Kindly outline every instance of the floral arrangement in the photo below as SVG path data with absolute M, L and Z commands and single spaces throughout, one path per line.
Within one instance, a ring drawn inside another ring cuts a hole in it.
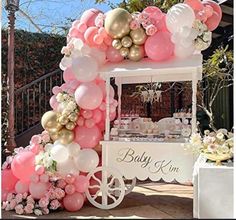
M 190 139 L 189 143 L 185 145 L 186 149 L 190 149 L 195 152 L 198 153 L 204 154 L 207 159 L 214 161 L 218 164 L 220 164 L 220 161 L 231 159 L 233 156 L 234 145 L 233 142 L 233 133 L 229 132 L 225 129 L 219 129 L 219 130 L 215 132 L 211 132 L 208 130 L 205 131 L 203 137 L 198 133 L 193 134 L 190 138 Z

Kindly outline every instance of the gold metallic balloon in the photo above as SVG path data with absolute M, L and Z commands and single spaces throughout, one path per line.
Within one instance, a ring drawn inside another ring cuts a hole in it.
M 131 47 L 132 43 L 132 39 L 128 36 L 126 36 L 122 38 L 121 42 L 122 46 L 127 48 Z
M 59 133 L 59 140 L 62 144 L 66 145 L 71 143 L 74 139 L 74 132 L 65 128 L 64 128 L 60 130 Z
M 121 38 L 125 36 L 130 33 L 130 29 L 129 25 L 132 20 L 132 17 L 130 13 L 124 9 L 120 8 L 116 8 L 107 13 L 107 15 L 105 19 L 105 29 L 106 31 L 111 37 L 116 38 Z
M 56 132 L 49 132 L 49 135 L 52 140 L 55 141 L 59 139 L 59 132 L 58 131 Z
M 66 125 L 69 121 L 68 117 L 64 115 L 61 115 L 58 120 L 61 125 Z
M 128 57 L 129 59 L 133 61 L 137 61 L 141 60 L 144 56 L 144 47 L 142 46 L 137 45 L 133 45 L 130 49 L 130 51 Z
M 133 30 L 130 32 L 130 36 L 134 44 L 139 45 L 140 45 L 144 44 L 147 38 L 147 36 L 143 28 L 139 28 L 135 30 Z
M 70 118 L 68 119 L 72 122 L 76 122 L 78 118 L 78 115 L 75 113 L 71 113 L 68 118 Z
M 69 130 L 73 130 L 75 127 L 75 123 L 73 122 L 69 122 L 64 126 Z
M 49 111 L 45 113 L 41 119 L 41 123 L 43 128 L 48 131 L 55 132 L 60 130 L 63 126 L 59 123 L 58 118 L 58 116 L 56 112 L 52 111 Z
M 115 39 L 112 41 L 112 45 L 115 49 L 119 50 L 122 46 L 121 41 L 119 39 Z
M 124 47 L 123 47 L 119 50 L 121 55 L 121 56 L 126 57 L 127 57 L 129 53 L 129 49 Z

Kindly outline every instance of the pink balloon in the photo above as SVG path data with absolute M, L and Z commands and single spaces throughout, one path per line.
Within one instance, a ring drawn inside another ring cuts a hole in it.
M 77 125 L 82 127 L 83 125 L 84 127 L 84 121 L 85 121 L 83 117 L 81 116 L 80 115 L 77 121 Z
M 110 112 L 110 121 L 113 121 L 116 117 L 116 111 L 112 112 Z M 106 119 L 106 111 L 103 112 L 103 118 L 105 122 Z
M 50 103 L 51 108 L 54 110 L 56 110 L 59 105 L 59 104 L 56 99 L 56 95 L 53 95 L 50 99 L 49 103 Z
M 69 29 L 69 34 L 68 32 L 69 37 L 78 38 L 82 40 L 83 41 L 84 41 L 84 37 L 82 33 L 80 33 L 78 29 L 74 27 L 73 27 Z
M 63 204 L 66 210 L 72 212 L 74 212 L 80 210 L 83 206 L 84 202 L 84 198 L 82 194 L 77 192 L 76 192 L 71 195 L 66 195 L 63 200 Z
M 65 181 L 69 184 L 73 184 L 74 183 L 76 178 L 75 177 L 73 174 L 68 174 L 65 179 Z
M 78 176 L 77 176 L 74 184 L 75 186 L 76 191 L 82 193 L 83 193 L 87 190 L 89 185 L 89 181 L 87 177 L 85 176 L 80 175 Z
M 218 26 L 221 20 L 221 17 L 218 13 L 214 11 L 212 16 L 207 19 L 205 23 L 209 30 L 211 31 L 215 30 Z
M 18 181 L 15 186 L 15 189 L 16 193 L 21 193 L 22 194 L 29 191 L 29 182 L 25 183 L 27 182 L 24 182 Z
M 105 52 L 108 50 L 108 47 L 104 42 L 102 43 L 97 47 L 100 49 Z
M 106 54 L 108 61 L 116 63 L 120 62 L 125 58 L 120 54 L 119 50 L 115 49 L 115 48 L 111 46 L 107 49 Z
M 39 175 L 35 174 L 32 174 L 30 177 L 31 182 L 36 183 L 40 182 L 39 181 Z
M 45 170 L 44 166 L 40 165 L 36 165 L 35 170 L 36 174 L 38 175 L 42 175 L 45 171 Z
M 45 183 L 49 182 L 49 176 L 47 174 L 43 174 L 41 175 L 40 176 L 40 181 Z
M 98 144 L 101 139 L 102 136 L 100 131 L 98 127 L 96 125 L 91 128 L 81 127 L 79 127 L 79 126 L 75 128 L 75 142 L 77 142 L 81 147 L 82 148 L 93 148 Z
M 166 60 L 172 56 L 174 51 L 174 45 L 171 40 L 171 34 L 168 32 L 161 32 L 161 31 L 156 33 L 152 36 L 149 36 L 145 43 L 145 50 L 149 58 L 156 61 L 161 61 Z
M 98 110 L 100 109 L 96 109 L 94 110 L 93 111 L 93 119 L 95 123 L 99 123 L 102 119 L 102 111 Z
M 98 14 L 102 12 L 101 11 L 93 8 L 90 9 L 85 11 L 84 12 L 81 17 L 80 19 L 80 23 L 81 22 L 87 25 L 88 27 L 95 26 L 95 20 Z
M 30 147 L 31 152 L 35 154 L 35 155 L 39 153 L 40 151 L 40 145 L 38 144 L 31 144 Z
M 72 80 L 76 80 L 76 79 L 73 72 L 71 67 L 70 67 L 66 68 L 66 69 L 63 73 L 63 78 L 65 82 L 67 82 Z
M 61 92 L 62 92 L 62 90 L 59 86 L 55 86 L 52 88 L 52 92 L 55 96 L 56 95 Z
M 103 39 L 102 35 L 98 33 L 98 34 L 95 35 L 93 39 L 94 42 L 99 45 L 102 44 L 103 40 Z
M 44 195 L 45 196 L 46 193 L 49 187 L 49 183 L 40 182 L 36 183 L 31 182 L 29 186 L 29 191 L 33 198 L 37 199 L 41 199 Z
M 71 184 L 68 184 L 65 188 L 65 192 L 70 195 L 74 193 L 75 191 L 75 186 Z
M 144 13 L 148 14 L 149 18 L 150 19 L 154 22 L 155 26 L 162 18 L 163 14 L 162 12 L 158 7 L 154 6 L 149 6 L 145 8 L 142 13 Z
M 72 22 L 72 27 L 78 27 L 76 26 L 80 24 L 80 20 L 76 20 Z
M 221 20 L 222 16 L 222 10 L 220 6 L 215 2 L 211 0 L 205 0 L 202 2 L 203 6 L 208 6 L 208 5 L 212 7 L 215 12 L 218 13 L 218 14 Z
M 85 127 L 90 128 L 92 128 L 95 124 L 94 120 L 92 118 L 90 119 L 86 119 L 85 122 Z
M 184 3 L 190 6 L 193 10 L 198 11 L 202 10 L 203 9 L 203 5 L 201 1 L 199 0 L 185 0 Z
M 94 40 L 95 35 L 98 33 L 98 27 L 90 27 L 85 31 L 84 36 L 85 42 L 91 47 L 96 47 L 97 45 Z
M 101 81 L 96 84 L 100 87 L 100 88 L 102 91 L 103 95 L 103 99 L 107 98 L 106 97 L 106 85 L 104 81 Z M 114 88 L 110 85 L 109 97 L 110 96 L 113 100 L 115 93 Z
M 0 188 L 4 191 L 10 191 L 14 190 L 15 186 L 18 181 L 17 177 L 14 175 L 11 169 L 6 169 L 2 170 L 1 179 L 2 177 L 2 188 Z
M 76 26 L 80 33 L 84 33 L 88 27 L 87 26 L 86 24 L 81 22 L 82 23 L 80 23 Z
M 7 200 L 7 196 L 9 192 L 9 191 L 2 190 L 1 195 L 1 200 L 2 202 Z
M 110 37 L 106 32 L 106 36 L 104 36 L 104 42 L 107 46 L 111 46 L 112 45 L 112 41 L 113 41 L 112 37 Z
M 89 82 L 87 83 L 83 83 L 76 89 L 75 94 L 75 98 L 76 102 L 79 106 L 80 107 L 84 109 L 93 110 L 97 108 L 102 102 L 103 96 L 102 92 L 99 86 L 98 86 L 93 82 Z
M 35 154 L 29 151 L 24 151 L 26 152 L 22 152 L 16 155 L 13 160 L 11 165 L 12 171 L 13 174 L 22 181 L 24 182 L 28 182 L 30 180 L 30 176 L 35 172 Z
M 80 113 L 85 119 L 89 119 L 92 118 L 93 114 L 94 113 L 90 110 L 88 110 L 82 109 L 80 112 Z
M 166 14 L 164 13 L 162 14 L 162 18 L 156 25 L 157 31 L 168 31 L 166 24 Z
M 105 121 L 103 120 L 101 120 L 97 125 L 101 132 L 103 132 L 105 129 Z

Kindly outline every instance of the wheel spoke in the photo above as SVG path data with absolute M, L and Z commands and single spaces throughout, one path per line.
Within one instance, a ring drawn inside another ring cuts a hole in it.
M 100 191 L 99 189 L 95 194 L 96 195 L 91 195 L 91 197 L 95 200 L 97 198 Z
M 108 188 L 109 187 L 114 184 L 114 180 L 117 178 L 113 177 L 112 178 L 108 184 Z
M 92 176 L 93 179 L 97 181 L 100 185 L 102 185 L 101 180 L 98 179 L 95 175 L 94 173 Z
M 121 188 L 116 188 L 118 187 L 112 188 L 109 187 L 109 191 L 117 191 L 115 190 L 121 191 Z
M 89 189 L 100 188 L 100 186 L 98 185 L 93 185 L 88 187 Z
M 107 191 L 107 196 L 111 198 L 115 204 L 116 201 L 116 198 L 109 193 Z

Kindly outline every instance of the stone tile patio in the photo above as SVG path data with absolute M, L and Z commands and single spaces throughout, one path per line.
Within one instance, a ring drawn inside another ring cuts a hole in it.
M 146 183 L 144 184 L 139 184 L 133 189 L 132 193 L 126 195 L 124 199 L 121 204 L 117 207 L 113 209 L 109 210 L 103 210 L 93 207 L 91 204 L 87 203 L 84 206 L 80 211 L 73 213 L 64 211 L 52 213 L 48 215 L 39 217 L 27 215 L 17 215 L 13 212 L 2 211 L 2 218 L 7 219 L 34 219 L 38 218 L 43 219 L 68 219 L 72 218 L 79 219 L 92 219 L 94 218 L 101 219 L 118 218 L 116 219 L 126 218 L 133 219 L 142 218 L 165 219 L 192 219 L 193 199 L 193 186 L 185 186 L 176 184 L 154 183 Z

